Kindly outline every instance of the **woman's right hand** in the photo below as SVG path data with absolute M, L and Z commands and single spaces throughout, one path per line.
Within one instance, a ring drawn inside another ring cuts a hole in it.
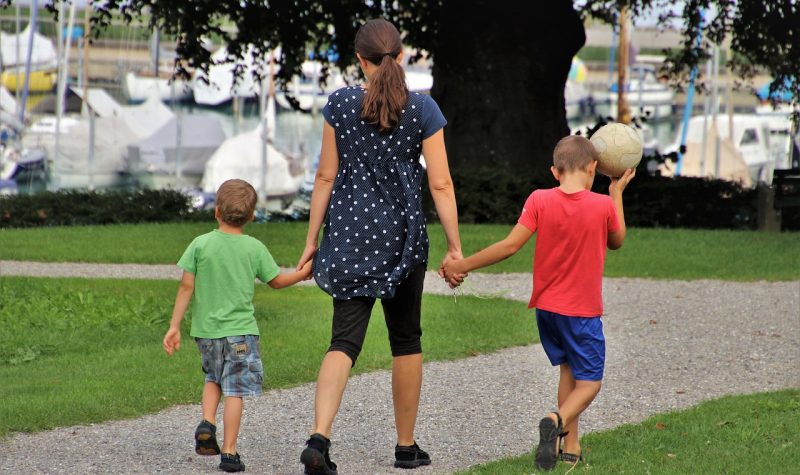
M 312 259 L 314 255 L 317 250 L 317 245 L 309 243 L 306 246 L 298 262 L 296 269 L 298 271 L 308 262 Z
M 439 276 L 446 280 L 449 286 L 454 289 L 463 283 L 464 278 L 468 275 L 467 273 L 452 275 L 448 275 L 445 271 L 446 266 L 453 261 L 463 260 L 463 256 L 461 250 L 448 250 L 443 259 L 438 272 Z

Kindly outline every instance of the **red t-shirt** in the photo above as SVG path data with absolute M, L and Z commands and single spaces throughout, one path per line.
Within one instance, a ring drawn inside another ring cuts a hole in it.
M 568 194 L 557 188 L 534 191 L 526 201 L 518 223 L 537 233 L 533 267 L 533 290 L 529 308 L 534 307 L 563 315 L 579 317 L 592 317 L 603 315 L 602 293 L 602 278 L 608 233 L 617 231 L 620 227 L 611 197 L 586 190 Z

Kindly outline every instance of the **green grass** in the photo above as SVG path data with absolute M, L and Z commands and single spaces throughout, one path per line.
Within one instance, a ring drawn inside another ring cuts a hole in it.
M 800 390 L 789 390 L 779 392 L 742 396 L 729 397 L 707 402 L 685 411 L 653 416 L 640 424 L 623 426 L 606 432 L 588 434 L 581 439 L 587 463 L 578 465 L 571 473 L 612 474 L 721 474 L 788 473 L 796 471 L 796 462 L 800 457 Z M 476 475 L 481 474 L 528 474 L 534 472 L 533 454 L 500 460 L 461 473 Z M 561 462 L 551 474 L 565 474 L 570 467 Z
M 55 427 L 139 416 L 177 404 L 199 402 L 202 385 L 199 354 L 188 332 L 188 322 L 184 322 L 182 349 L 172 358 L 167 357 L 160 345 L 169 320 L 178 283 L 170 281 L 145 281 L 25 278 L 5 277 L 0 282 L 0 437 L 14 431 L 35 431 Z M 255 297 L 256 314 L 262 337 L 262 356 L 265 366 L 265 389 L 293 386 L 314 380 L 330 339 L 331 298 L 316 288 L 304 287 L 276 290 L 260 284 Z M 449 360 L 535 342 L 537 337 L 532 313 L 520 303 L 497 299 L 458 298 L 457 304 L 449 297 L 424 296 L 423 345 L 426 360 Z M 354 372 L 358 373 L 391 367 L 391 357 L 380 305 L 375 306 L 364 349 Z
M 796 233 L 773 233 L 746 231 L 663 229 L 630 229 L 623 249 L 608 252 L 605 275 L 611 277 L 638 277 L 664 279 L 716 279 L 740 281 L 768 280 L 773 281 L 800 279 L 800 235 Z M 0 259 L 58 262 L 62 261 L 124 263 L 175 263 L 189 242 L 196 236 L 215 228 L 213 223 L 157 224 L 19 229 L 0 229 Z M 246 228 L 246 232 L 264 241 L 280 265 L 294 267 L 303 247 L 307 224 L 303 222 L 252 224 Z M 504 237 L 512 227 L 505 225 L 460 225 L 460 231 L 465 254 L 472 253 Z M 531 240 L 519 253 L 505 261 L 480 272 L 530 272 L 534 240 Z M 429 231 L 431 242 L 430 267 L 437 267 L 446 247 L 441 225 L 431 223 Z

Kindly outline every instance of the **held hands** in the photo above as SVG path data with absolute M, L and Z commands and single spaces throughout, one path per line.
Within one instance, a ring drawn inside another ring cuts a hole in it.
M 312 244 L 307 244 L 298 262 L 296 269 L 297 271 L 301 271 L 303 268 L 303 266 L 311 262 L 315 253 L 317 249 L 316 243 Z M 310 266 L 309 268 L 309 274 L 310 272 Z
M 298 270 L 302 276 L 302 280 L 310 280 L 312 276 L 312 269 L 313 259 L 308 259 Z
M 611 178 L 611 182 L 609 186 L 609 195 L 613 197 L 616 196 L 621 196 L 624 190 L 630 182 L 635 176 L 635 169 L 627 169 L 621 177 L 615 178 Z
M 463 260 L 463 254 L 459 251 L 448 251 L 443 260 L 439 270 L 439 276 L 446 280 L 449 286 L 454 289 L 460 285 L 467 276 L 468 274 L 459 268 L 460 261 Z
M 176 327 L 170 327 L 166 333 L 162 342 L 162 346 L 166 353 L 170 356 L 172 356 L 174 351 L 179 350 L 181 341 L 180 328 Z

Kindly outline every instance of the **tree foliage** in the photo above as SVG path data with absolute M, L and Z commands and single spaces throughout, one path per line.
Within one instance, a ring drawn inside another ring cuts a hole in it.
M 241 59 L 251 46 L 257 58 L 266 58 L 269 52 L 280 45 L 283 53 L 277 60 L 283 68 L 278 74 L 283 81 L 299 70 L 300 64 L 309 53 L 320 55 L 331 48 L 339 52 L 338 65 L 343 68 L 352 64 L 352 48 L 355 31 L 365 19 L 382 16 L 395 23 L 404 33 L 406 43 L 425 51 L 435 58 L 439 43 L 439 32 L 443 24 L 459 22 L 451 7 L 484 9 L 487 23 L 510 3 L 502 0 L 496 2 L 443 0 L 417 1 L 413 0 L 377 1 L 351 0 L 328 1 L 320 0 L 105 0 L 94 4 L 93 27 L 107 26 L 115 14 L 129 20 L 138 19 L 178 37 L 178 53 L 184 61 L 176 62 L 177 69 L 208 68 L 212 53 L 206 49 L 206 39 L 215 38 L 227 44 L 231 61 Z M 750 76 L 759 67 L 769 72 L 780 85 L 787 80 L 796 98 L 800 96 L 800 2 L 793 0 L 686 0 L 681 11 L 676 9 L 676 3 L 669 0 L 575 0 L 574 7 L 584 18 L 593 17 L 614 24 L 619 8 L 626 5 L 634 18 L 653 12 L 660 12 L 663 25 L 674 19 L 679 20 L 684 38 L 682 48 L 669 56 L 672 74 L 678 75 L 708 58 L 710 45 L 723 43 L 727 37 L 734 55 L 728 61 L 742 76 Z M 42 4 L 55 13 L 57 9 L 57 0 L 43 0 Z M 14 0 L 1 0 L 0 6 L 12 5 Z M 526 2 L 534 14 L 537 2 Z M 470 38 L 464 38 L 465 47 L 469 47 Z M 696 42 L 699 33 L 703 41 Z
M 256 74 L 263 75 L 271 52 L 280 46 L 278 80 L 286 84 L 310 53 L 325 59 L 331 51 L 337 53 L 336 65 L 343 69 L 353 64 L 353 42 L 358 26 L 368 18 L 383 17 L 395 23 L 404 35 L 405 43 L 432 57 L 434 82 L 432 93 L 450 122 L 446 135 L 448 151 L 453 151 L 453 161 L 471 165 L 516 166 L 520 172 L 544 178 L 555 141 L 569 133 L 565 117 L 563 91 L 571 58 L 586 41 L 581 19 L 598 18 L 614 24 L 618 10 L 625 5 L 633 18 L 658 11 L 664 20 L 677 19 L 683 30 L 683 47 L 670 55 L 669 64 L 675 78 L 707 59 L 710 45 L 729 41 L 733 53 L 728 62 L 742 75 L 750 75 L 758 67 L 774 76 L 774 85 L 787 84 L 795 98 L 800 100 L 800 3 L 796 0 L 686 0 L 676 5 L 668 0 L 551 0 L 545 1 L 487 0 L 104 0 L 93 2 L 93 31 L 103 28 L 117 15 L 129 20 L 136 19 L 177 38 L 176 70 L 186 75 L 193 69 L 208 69 L 212 60 L 207 40 L 227 44 L 228 60 L 240 63 L 249 54 L 256 58 Z M 54 12 L 57 0 L 42 0 Z M 10 0 L 0 0 L 0 5 L 12 4 Z

